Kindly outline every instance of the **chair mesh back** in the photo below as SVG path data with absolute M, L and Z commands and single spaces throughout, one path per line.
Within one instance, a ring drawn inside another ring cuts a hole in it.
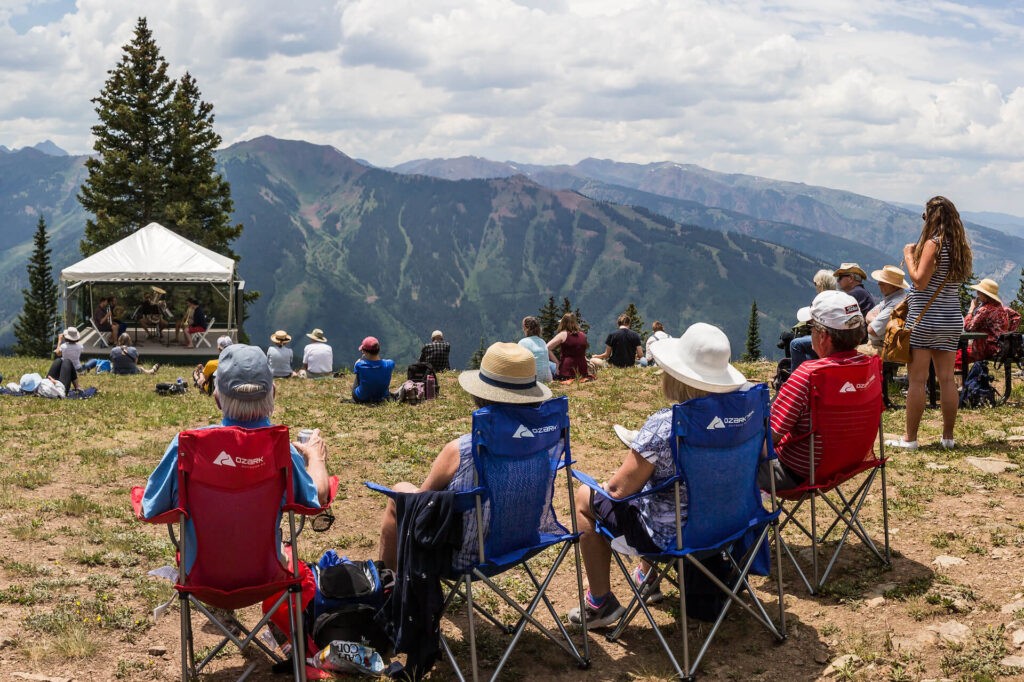
M 568 452 L 568 398 L 562 397 L 551 400 L 536 408 L 496 405 L 479 409 L 473 413 L 473 452 L 474 462 L 490 508 L 490 525 L 485 542 L 485 553 L 489 558 L 512 551 L 537 545 L 541 533 L 568 532 L 558 522 L 552 504 L 554 478 L 559 464 Z
M 815 483 L 825 484 L 856 468 L 872 455 L 874 442 L 878 435 L 879 419 L 883 409 L 882 390 L 881 360 L 874 356 L 866 363 L 851 365 L 832 365 L 817 369 L 811 375 L 811 426 L 815 455 Z
M 673 406 L 673 447 L 677 467 L 686 486 L 687 518 L 683 531 L 683 546 L 689 548 L 716 546 L 724 538 L 746 529 L 761 509 L 760 493 L 756 481 L 757 468 L 767 432 L 768 392 L 766 384 L 759 384 L 747 390 L 724 394 L 714 394 Z
M 279 559 L 278 515 L 283 499 L 291 499 L 291 462 L 287 427 L 275 426 L 252 430 L 235 427 L 204 429 L 182 432 L 179 437 L 179 496 L 181 503 L 193 522 L 196 536 L 195 561 L 186 581 L 187 585 L 200 585 L 224 591 L 235 590 L 289 578 Z

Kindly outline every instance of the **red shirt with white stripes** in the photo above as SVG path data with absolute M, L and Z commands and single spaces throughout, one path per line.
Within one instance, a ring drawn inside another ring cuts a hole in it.
M 793 442 L 789 441 L 810 432 L 810 376 L 818 368 L 835 365 L 850 365 L 865 364 L 870 358 L 854 350 L 833 353 L 825 358 L 804 361 L 791 375 L 780 389 L 771 407 L 770 423 L 772 431 L 784 435 L 776 445 L 779 461 L 797 477 L 805 481 L 810 478 L 810 438 L 804 438 Z M 815 462 L 816 468 L 820 461 L 820 453 Z

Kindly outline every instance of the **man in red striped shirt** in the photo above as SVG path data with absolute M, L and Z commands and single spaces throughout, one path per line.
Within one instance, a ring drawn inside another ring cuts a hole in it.
M 837 290 L 828 290 L 817 295 L 810 306 L 798 310 L 798 321 L 811 323 L 812 346 L 820 359 L 804 361 L 792 374 L 780 389 L 772 405 L 770 423 L 773 433 L 773 441 L 778 454 L 778 462 L 772 467 L 776 480 L 776 489 L 783 490 L 799 486 L 810 477 L 810 439 L 800 437 L 810 431 L 810 375 L 818 368 L 831 365 L 863 364 L 869 358 L 855 350 L 864 335 L 865 323 L 857 300 L 848 294 Z M 759 478 L 762 488 L 768 488 L 768 467 L 763 465 Z

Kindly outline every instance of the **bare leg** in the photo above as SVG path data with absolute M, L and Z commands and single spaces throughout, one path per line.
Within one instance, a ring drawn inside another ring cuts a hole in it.
M 577 527 L 581 534 L 580 545 L 591 594 L 598 598 L 610 593 L 610 572 L 611 548 L 609 544 L 595 529 L 596 521 L 591 508 L 591 492 L 589 488 L 582 486 L 576 490 L 576 507 Z
M 936 376 L 940 391 L 940 400 L 943 424 L 943 439 L 949 440 L 953 439 L 954 427 L 957 415 L 959 400 L 959 396 L 956 385 L 954 368 L 955 362 L 955 352 L 939 351 L 931 351 L 931 357 L 936 369 Z
M 379 558 L 388 569 L 397 570 L 397 525 L 396 506 L 393 500 L 389 498 L 382 518 L 379 545 Z M 392 487 L 396 492 L 407 493 L 415 493 L 420 490 L 411 483 L 401 482 Z
M 916 441 L 918 437 L 918 431 L 925 407 L 926 395 L 926 387 L 932 353 L 927 349 L 912 348 L 911 363 L 908 366 L 908 389 L 906 405 L 906 428 L 905 441 Z

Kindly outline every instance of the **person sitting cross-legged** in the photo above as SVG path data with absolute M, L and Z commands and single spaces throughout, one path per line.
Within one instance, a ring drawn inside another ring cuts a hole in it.
M 379 403 L 391 399 L 390 384 L 395 364 L 393 359 L 380 359 L 380 343 L 374 336 L 364 338 L 359 348 L 363 356 L 354 364 L 354 372 L 355 376 L 352 388 L 352 399 L 357 403 Z
M 725 333 L 711 324 L 695 323 L 679 338 L 662 339 L 651 347 L 658 367 L 662 369 L 662 392 L 669 405 L 651 415 L 632 441 L 629 451 L 620 467 L 603 486 L 611 498 L 621 498 L 658 485 L 676 473 L 671 446 L 672 434 L 672 405 L 713 393 L 729 393 L 747 384 L 745 377 L 730 364 L 731 346 Z M 615 541 L 633 554 L 656 553 L 676 538 L 674 489 L 670 486 L 661 492 L 627 503 L 595 494 L 590 488 L 583 486 L 576 490 L 576 514 L 583 559 L 589 584 L 585 599 L 587 629 L 606 627 L 618 620 L 624 610 L 611 590 L 610 569 L 612 545 L 595 529 L 598 519 L 618 536 Z M 643 584 L 649 567 L 643 562 L 633 574 L 636 581 Z M 578 606 L 568 613 L 569 622 L 579 624 L 582 620 Z

